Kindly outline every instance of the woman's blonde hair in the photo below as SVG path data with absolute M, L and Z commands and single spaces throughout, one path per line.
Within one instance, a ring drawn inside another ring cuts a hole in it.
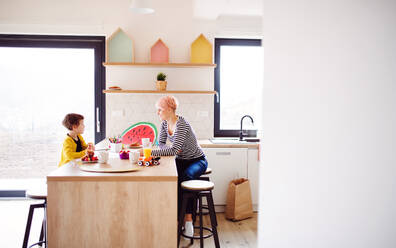
M 155 106 L 158 108 L 159 107 L 166 109 L 170 109 L 174 111 L 175 112 L 178 106 L 178 100 L 173 96 L 165 96 L 163 97 L 162 97 L 157 101 Z

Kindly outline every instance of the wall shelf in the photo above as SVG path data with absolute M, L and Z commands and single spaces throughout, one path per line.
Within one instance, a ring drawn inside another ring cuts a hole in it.
M 214 68 L 218 65 L 214 64 L 210 64 L 194 63 L 139 63 L 119 62 L 111 62 L 113 63 L 107 62 L 103 62 L 103 66 L 107 67 L 108 66 L 123 66 L 142 67 L 182 67 L 199 68 L 203 68 L 207 67 L 208 68 L 212 67 Z
M 125 93 L 150 94 L 166 94 L 170 93 L 175 94 L 216 94 L 217 96 L 217 92 L 215 91 L 196 91 L 192 90 L 190 91 L 184 90 L 186 91 L 178 90 L 173 90 L 167 91 L 169 90 L 164 91 L 150 90 L 103 90 L 103 93 Z

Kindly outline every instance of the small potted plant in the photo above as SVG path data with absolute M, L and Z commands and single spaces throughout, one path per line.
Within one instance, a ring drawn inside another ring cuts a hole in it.
M 161 72 L 157 74 L 156 90 L 157 89 L 159 91 L 165 91 L 167 86 L 166 76 L 167 77 L 163 72 Z

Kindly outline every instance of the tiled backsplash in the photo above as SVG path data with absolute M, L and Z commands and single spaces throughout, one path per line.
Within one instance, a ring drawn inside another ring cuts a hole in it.
M 106 135 L 109 136 L 119 135 L 132 124 L 143 121 L 154 123 L 159 130 L 160 124 L 160 120 L 156 113 L 155 103 L 163 95 L 157 94 L 139 94 L 121 93 L 119 94 L 106 94 Z M 214 102 L 214 95 L 190 94 L 176 94 L 174 95 L 178 100 L 179 106 L 175 113 L 182 115 L 191 125 L 195 132 L 197 139 L 208 139 L 213 137 L 214 123 L 214 114 L 213 110 Z

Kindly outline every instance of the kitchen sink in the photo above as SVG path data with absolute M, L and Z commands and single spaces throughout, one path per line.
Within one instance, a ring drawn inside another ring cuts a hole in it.
M 254 142 L 259 142 L 259 139 L 255 138 L 246 138 L 242 141 L 239 140 L 239 138 L 212 138 L 214 139 L 210 139 L 211 143 L 216 144 L 245 144 L 249 142 L 249 143 Z

